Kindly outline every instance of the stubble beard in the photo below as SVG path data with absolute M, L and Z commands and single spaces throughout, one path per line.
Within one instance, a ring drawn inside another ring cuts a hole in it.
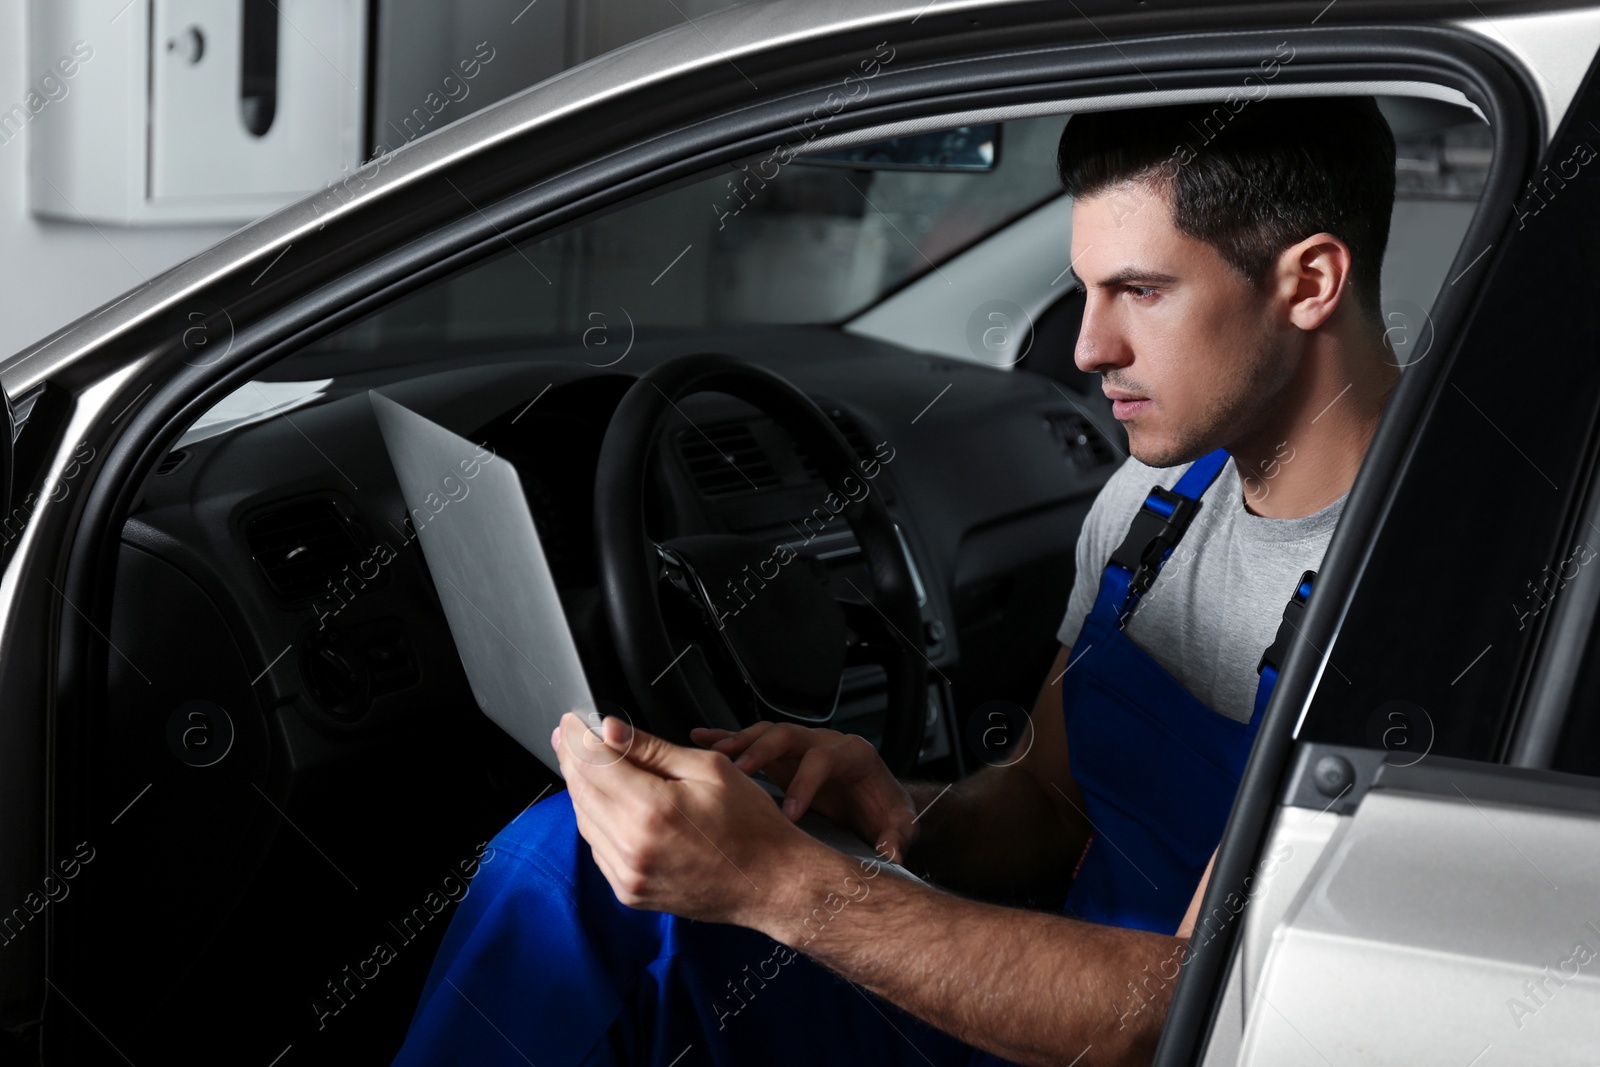
M 1261 435 L 1292 375 L 1288 355 L 1268 336 L 1257 338 L 1255 357 L 1227 388 L 1213 395 L 1204 410 L 1161 443 L 1141 442 L 1137 433 L 1129 429 L 1130 454 L 1148 467 L 1165 468 L 1192 462 L 1220 447 L 1231 447 L 1236 442 L 1251 440 Z

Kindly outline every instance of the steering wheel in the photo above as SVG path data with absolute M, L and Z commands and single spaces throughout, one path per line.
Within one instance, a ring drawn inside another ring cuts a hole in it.
M 689 728 L 700 725 L 737 729 L 760 718 L 820 725 L 833 716 L 846 665 L 877 662 L 888 675 L 886 720 L 879 754 L 897 775 L 909 771 L 922 741 L 927 703 L 927 662 L 920 643 L 922 625 L 912 573 L 898 531 L 870 479 L 880 473 L 877 460 L 859 460 L 837 427 L 804 393 L 775 373 L 724 354 L 692 354 L 669 359 L 642 375 L 626 393 L 609 423 L 598 459 L 595 512 L 603 606 L 622 670 L 647 729 L 676 743 L 689 744 Z M 658 544 L 648 537 L 643 516 L 649 460 L 665 419 L 689 395 L 704 392 L 731 394 L 773 419 L 813 461 L 827 486 L 816 486 L 816 516 L 839 514 L 853 531 L 871 575 L 866 587 L 836 598 L 820 565 L 792 546 L 721 534 L 681 536 Z M 663 594 L 704 622 L 699 640 L 673 643 L 663 609 Z M 720 685 L 713 661 L 725 668 Z

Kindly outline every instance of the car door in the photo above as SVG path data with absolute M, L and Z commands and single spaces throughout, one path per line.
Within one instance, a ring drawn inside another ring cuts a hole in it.
M 1256 754 L 1252 756 L 1181 973 L 1157 1063 L 1553 1063 L 1592 1057 L 1600 1008 L 1595 961 L 1600 945 L 1600 785 L 1593 711 L 1596 580 L 1596 416 L 1600 409 L 1600 327 L 1590 295 L 1600 281 L 1600 168 L 1600 85 L 1591 66 L 1567 111 L 1524 172 L 1490 190 L 1433 311 L 1436 346 L 1407 370 L 1348 505 Z

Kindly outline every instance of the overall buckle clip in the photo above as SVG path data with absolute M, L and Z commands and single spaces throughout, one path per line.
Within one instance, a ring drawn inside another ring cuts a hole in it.
M 1262 655 L 1257 668 L 1258 675 L 1268 666 L 1276 670 L 1280 669 L 1291 643 L 1299 633 L 1300 624 L 1317 572 L 1309 569 L 1302 575 L 1293 595 L 1285 607 L 1280 625 L 1272 643 Z
M 1152 585 L 1166 556 L 1182 537 L 1198 509 L 1199 501 L 1176 493 L 1160 486 L 1154 486 L 1132 521 L 1127 537 L 1111 556 L 1111 562 L 1131 573 L 1128 604 L 1130 608 Z

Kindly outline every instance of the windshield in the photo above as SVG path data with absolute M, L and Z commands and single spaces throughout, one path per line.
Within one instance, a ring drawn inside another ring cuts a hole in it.
M 630 322 L 634 328 L 688 329 L 758 323 L 833 324 L 853 316 L 1060 191 L 1053 162 L 1065 114 L 1003 123 L 991 170 L 932 171 L 876 170 L 795 159 L 783 165 L 766 156 L 629 205 L 546 239 L 528 242 L 409 297 L 292 357 L 278 372 L 317 377 L 319 357 L 368 350 L 378 366 L 439 357 L 454 349 L 577 337 L 595 326 Z

